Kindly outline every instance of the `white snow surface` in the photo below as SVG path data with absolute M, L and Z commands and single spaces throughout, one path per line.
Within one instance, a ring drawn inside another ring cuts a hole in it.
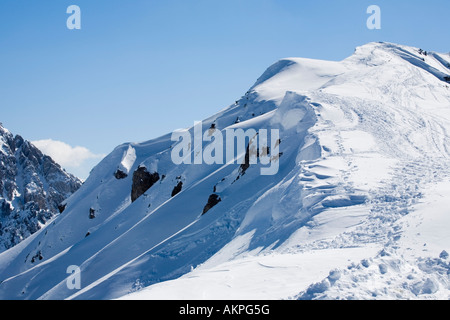
M 417 48 L 387 43 L 370 43 L 356 49 L 352 56 L 342 61 L 332 62 L 295 58 L 284 59 L 271 66 L 245 95 L 234 104 L 203 121 L 203 132 L 213 124 L 223 132 L 228 128 L 280 129 L 279 172 L 273 176 L 260 176 L 260 164 L 253 165 L 237 180 L 239 164 L 209 165 L 174 165 L 169 153 L 174 145 L 169 134 L 147 142 L 120 145 L 96 167 L 80 190 L 67 200 L 67 209 L 50 224 L 28 239 L 0 255 L 0 299 L 449 299 L 450 259 L 449 215 L 450 108 L 450 59 L 448 55 L 429 52 L 425 55 Z M 160 174 L 161 179 L 132 204 L 130 197 L 133 173 L 140 165 Z M 80 266 L 82 289 L 77 291 L 67 288 L 68 265 Z M 202 216 L 202 211 L 211 193 L 216 193 L 223 200 Z M 171 191 L 181 180 L 183 189 L 172 198 Z M 113 174 L 119 168 L 129 175 L 119 180 Z M 43 260 L 32 263 L 29 258 L 38 252 L 42 254 Z M 90 208 L 95 209 L 95 219 L 89 219 Z
M 118 168 L 120 170 L 124 173 L 128 175 L 136 160 L 136 153 L 134 148 L 130 145 L 126 151 L 127 152 L 124 152 L 122 160 L 119 165 Z

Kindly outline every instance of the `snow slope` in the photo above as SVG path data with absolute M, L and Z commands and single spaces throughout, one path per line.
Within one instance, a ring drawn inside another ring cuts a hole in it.
M 279 163 L 279 171 L 275 176 L 260 175 L 261 164 L 250 165 L 243 175 L 241 163 L 175 165 L 171 160 L 171 151 L 176 145 L 169 134 L 144 143 L 129 143 L 118 147 L 97 166 L 80 190 L 67 200 L 65 212 L 44 229 L 17 246 L 0 255 L 0 299 L 114 299 L 122 297 L 135 299 L 212 298 L 275 299 L 298 298 L 448 298 L 448 260 L 441 251 L 450 249 L 450 241 L 443 226 L 448 225 L 445 192 L 448 188 L 450 109 L 450 56 L 442 54 L 424 52 L 416 48 L 386 43 L 370 43 L 356 49 L 351 57 L 339 62 L 330 62 L 296 58 L 284 59 L 271 66 L 245 95 L 234 104 L 204 121 L 202 131 L 234 129 L 278 129 L 280 135 L 279 154 L 271 154 L 272 160 Z M 80 266 L 82 289 L 72 290 L 66 286 L 66 268 L 71 265 Z M 222 200 L 204 214 L 204 209 L 209 197 L 214 194 Z M 39 251 L 44 258 L 36 264 L 29 259 Z M 400 268 L 415 270 L 409 278 Z M 429 243 L 430 251 L 423 251 L 423 243 Z M 140 196 L 132 202 L 131 192 Z

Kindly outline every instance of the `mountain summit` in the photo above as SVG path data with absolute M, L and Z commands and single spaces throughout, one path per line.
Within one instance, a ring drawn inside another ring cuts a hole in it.
M 33 145 L 18 135 L 15 136 L 0 124 L 0 252 L 12 247 L 39 230 L 51 219 L 63 209 L 62 202 L 81 186 L 81 181 L 65 171 L 49 157 L 43 154 Z
M 0 255 L 0 298 L 29 299 L 197 298 L 266 299 L 296 298 L 300 299 L 333 298 L 448 297 L 450 268 L 446 253 L 450 251 L 448 206 L 450 142 L 450 56 L 416 48 L 388 43 L 370 43 L 356 49 L 352 56 L 339 62 L 294 58 L 280 60 L 266 70 L 249 91 L 232 105 L 188 129 L 176 131 L 179 141 L 170 134 L 142 143 L 129 143 L 119 146 L 94 168 L 84 185 L 65 202 L 64 212 L 34 236 Z M 218 137 L 227 137 L 227 132 L 251 132 L 241 153 L 228 150 L 228 143 L 218 144 Z M 74 265 L 79 267 L 82 287 L 75 290 L 67 284 L 67 268 Z M 264 132 L 277 131 L 277 138 L 263 148 L 253 148 L 251 141 L 265 142 Z M 209 164 L 205 155 L 211 155 L 227 154 L 226 161 Z M 268 163 L 279 168 L 275 174 L 263 175 L 261 170 Z M 180 155 L 181 161 L 173 161 L 173 155 Z

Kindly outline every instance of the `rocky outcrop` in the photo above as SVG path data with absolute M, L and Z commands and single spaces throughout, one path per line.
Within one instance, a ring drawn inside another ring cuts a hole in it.
M 249 143 L 246 148 L 246 152 L 245 154 L 244 161 L 240 166 L 239 171 L 239 175 L 242 176 L 243 176 L 248 168 L 249 168 L 250 164 L 250 143 Z
M 181 181 L 174 187 L 174 189 L 172 191 L 171 196 L 173 197 L 180 192 L 181 192 L 183 184 Z
M 91 208 L 90 207 L 89 214 L 89 219 L 95 219 L 96 215 L 94 214 L 96 213 L 95 209 Z
M 126 173 L 119 169 L 117 169 L 114 174 L 115 178 L 119 180 L 122 179 L 124 179 L 129 176 Z
M 160 179 L 159 172 L 149 173 L 146 167 L 141 166 L 133 173 L 131 197 L 132 203 L 136 200 L 155 184 Z
M 58 204 L 58 209 L 60 213 L 63 213 L 66 208 L 67 204 L 60 204 L 59 206 Z
M 206 213 L 220 202 L 221 202 L 221 198 L 216 194 L 211 194 L 208 199 L 208 201 L 203 210 L 202 215 L 206 214 Z

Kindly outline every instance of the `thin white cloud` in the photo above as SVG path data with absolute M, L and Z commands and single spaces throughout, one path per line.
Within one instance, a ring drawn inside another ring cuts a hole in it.
M 84 147 L 79 146 L 73 147 L 66 143 L 60 141 L 49 139 L 33 141 L 31 142 L 45 154 L 49 156 L 64 168 L 70 172 L 75 174 L 80 178 L 85 179 L 92 167 L 94 165 L 106 155 L 100 154 L 96 154 Z

